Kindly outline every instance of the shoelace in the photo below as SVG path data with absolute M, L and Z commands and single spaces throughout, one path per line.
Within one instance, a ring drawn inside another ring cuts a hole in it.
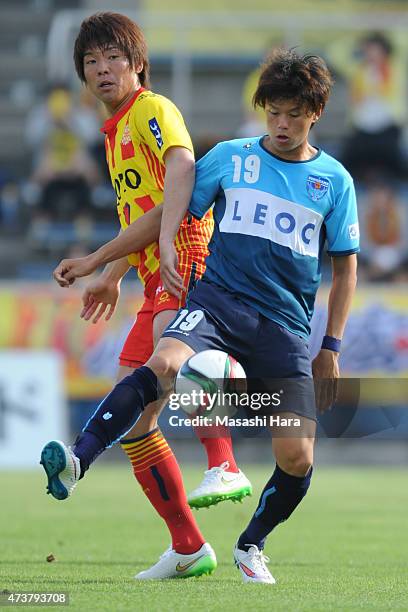
M 222 467 L 214 467 L 209 470 L 205 470 L 205 477 L 206 485 L 208 482 L 212 482 L 219 479 L 219 477 L 221 477 L 224 470 Z
M 208 482 L 212 482 L 219 479 L 222 475 L 228 468 L 229 466 L 229 462 L 227 461 L 218 466 L 217 466 L 205 471 L 205 475 L 206 485 Z
M 75 481 L 73 482 L 71 486 L 71 492 L 74 490 L 78 483 L 80 472 L 80 463 L 77 464 L 75 460 L 77 458 L 73 451 L 71 446 L 68 446 L 68 450 L 71 456 L 73 464 L 73 472 L 74 472 L 71 476 L 71 480 Z
M 73 486 L 74 489 L 77 480 L 76 475 L 77 468 L 76 463 L 74 458 L 74 454 L 72 450 L 71 446 L 68 446 L 68 451 L 72 460 L 73 468 L 73 473 L 71 477 L 75 482 L 75 483 Z
M 268 556 L 264 555 L 263 551 L 259 549 L 254 545 L 249 548 L 248 553 L 250 556 L 255 570 L 261 570 L 263 573 L 268 571 L 265 565 L 270 562 L 270 558 Z

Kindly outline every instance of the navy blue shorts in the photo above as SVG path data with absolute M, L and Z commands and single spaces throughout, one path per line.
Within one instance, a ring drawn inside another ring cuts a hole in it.
M 173 337 L 187 344 L 196 352 L 211 349 L 224 351 L 232 355 L 243 367 L 247 375 L 249 390 L 270 393 L 284 391 L 280 405 L 274 408 L 272 412 L 290 412 L 316 420 L 315 403 L 310 354 L 306 340 L 264 316 L 251 306 L 246 304 L 233 294 L 214 284 L 201 280 L 190 294 L 184 308 L 180 310 L 164 332 L 162 337 Z

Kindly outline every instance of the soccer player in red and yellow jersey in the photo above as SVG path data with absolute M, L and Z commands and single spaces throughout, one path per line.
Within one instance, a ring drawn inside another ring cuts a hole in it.
M 200 222 L 187 214 L 178 232 L 175 247 L 179 264 L 178 271 L 183 280 L 183 288 L 178 298 L 164 291 L 160 275 L 160 255 L 157 241 L 160 232 L 161 204 L 165 201 L 189 202 L 194 184 L 194 159 L 192 143 L 180 113 L 171 101 L 149 90 L 149 65 L 145 40 L 140 28 L 127 17 L 113 13 L 99 13 L 83 21 L 75 44 L 74 57 L 77 72 L 81 80 L 104 105 L 109 116 L 102 129 L 105 134 L 107 160 L 116 197 L 122 234 L 87 258 L 88 269 L 80 271 L 82 260 L 63 260 L 53 275 L 62 286 L 70 284 L 76 277 L 87 275 L 102 263 L 110 262 L 101 277 L 88 285 L 84 295 L 83 317 L 98 319 L 109 305 L 108 318 L 112 315 L 119 295 L 119 281 L 131 265 L 135 267 L 144 286 L 144 302 L 121 353 L 119 377 L 125 395 L 130 374 L 150 357 L 154 344 L 184 301 L 187 293 L 204 271 L 207 246 L 213 227 L 211 213 Z M 188 505 L 179 467 L 173 454 L 157 427 L 157 419 L 163 403 L 157 400 L 149 404 L 136 424 L 120 442 L 129 457 L 136 477 L 152 504 L 168 525 L 172 538 L 171 574 L 162 577 L 184 576 L 208 572 L 215 567 L 215 556 L 210 546 L 205 543 Z M 204 437 L 202 441 L 207 451 L 211 475 L 198 489 L 195 497 L 199 505 L 208 505 L 226 498 L 241 498 L 250 492 L 250 484 L 236 466 L 229 435 L 222 437 Z M 82 476 L 89 466 L 82 458 L 80 445 L 75 446 L 72 452 L 60 442 L 47 443 L 43 451 L 42 462 L 47 473 L 49 492 L 59 499 L 64 499 L 70 494 L 76 481 L 75 471 L 79 466 Z M 228 486 L 218 498 L 208 493 L 208 482 L 215 482 L 217 477 Z M 115 414 L 107 413 L 104 417 L 107 423 L 115 421 Z M 122 250 L 121 255 L 130 254 L 126 259 L 118 259 L 117 244 Z M 93 430 L 94 438 L 100 444 L 102 433 Z M 92 455 L 92 449 L 86 448 L 86 456 Z M 142 572 L 138 578 L 149 578 Z M 176 565 L 173 556 L 178 555 Z
M 165 182 L 180 180 L 191 179 L 193 152 L 192 144 L 180 113 L 170 100 L 140 87 L 127 103 L 109 119 L 105 123 L 102 129 L 105 134 L 107 159 L 113 186 L 117 196 L 117 207 L 122 231 L 147 212 L 163 202 Z M 197 221 L 190 215 L 185 218 L 176 239 L 176 249 L 180 256 L 180 271 L 187 289 L 202 275 L 205 265 L 204 260 L 208 252 L 207 246 L 213 230 L 213 221 L 211 213 L 201 222 Z M 160 280 L 160 257 L 158 241 L 153 241 L 144 248 L 128 256 L 128 262 L 137 269 L 139 277 L 146 289 L 145 296 L 153 299 L 153 320 L 159 313 L 176 311 L 180 308 L 182 297 L 176 298 L 163 290 Z M 143 356 L 137 346 L 141 339 L 131 332 L 120 356 L 120 365 L 134 368 L 140 365 Z M 140 327 L 136 322 L 136 330 L 140 329 L 144 338 L 151 335 L 152 320 Z M 173 315 L 160 316 L 160 327 L 163 318 L 170 319 Z M 146 351 L 151 354 L 151 346 L 146 346 Z M 170 161 L 172 166 L 165 176 Z

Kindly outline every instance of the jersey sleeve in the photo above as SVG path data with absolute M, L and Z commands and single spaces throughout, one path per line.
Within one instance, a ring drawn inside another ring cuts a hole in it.
M 190 203 L 189 210 L 196 218 L 201 219 L 211 207 L 220 188 L 220 166 L 218 158 L 219 145 L 217 145 L 212 149 L 196 163 L 196 167 L 195 184 Z
M 168 99 L 150 92 L 145 92 L 137 101 L 134 107 L 134 124 L 142 139 L 150 148 L 162 163 L 165 152 L 171 147 L 177 146 L 185 148 L 194 153 L 191 139 L 181 114 L 177 107 Z
M 336 200 L 334 208 L 330 211 L 325 220 L 327 244 L 327 251 L 330 256 L 340 256 L 355 253 L 359 251 L 359 237 L 360 237 L 358 220 L 356 196 L 353 182 L 351 177 L 344 183 L 344 187 Z

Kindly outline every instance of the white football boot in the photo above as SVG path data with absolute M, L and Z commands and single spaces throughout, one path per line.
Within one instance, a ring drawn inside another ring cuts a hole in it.
M 212 574 L 217 566 L 217 562 L 214 550 L 208 543 L 204 543 L 200 549 L 192 554 L 181 554 L 176 552 L 170 547 L 162 554 L 158 562 L 150 568 L 135 575 L 135 580 L 143 580 L 166 579 L 195 577 Z
M 271 574 L 266 566 L 270 559 L 262 553 L 264 552 L 255 545 L 250 545 L 250 546 L 247 552 L 240 549 L 235 546 L 233 553 L 235 565 L 239 569 L 244 582 L 253 583 L 258 583 L 275 584 L 275 579 Z
M 63 500 L 70 496 L 79 479 L 80 473 L 80 461 L 69 448 L 62 441 L 53 440 L 46 444 L 42 450 L 40 463 L 43 467 L 46 473 L 48 479 L 47 494 L 51 494 L 55 498 L 59 500 Z
M 202 508 L 217 504 L 222 501 L 229 500 L 236 502 L 242 502 L 243 498 L 252 494 L 252 485 L 240 469 L 238 473 L 228 472 L 229 462 L 225 462 L 218 467 L 214 467 L 209 470 L 205 471 L 204 478 L 200 485 L 189 494 L 187 498 L 191 508 Z

